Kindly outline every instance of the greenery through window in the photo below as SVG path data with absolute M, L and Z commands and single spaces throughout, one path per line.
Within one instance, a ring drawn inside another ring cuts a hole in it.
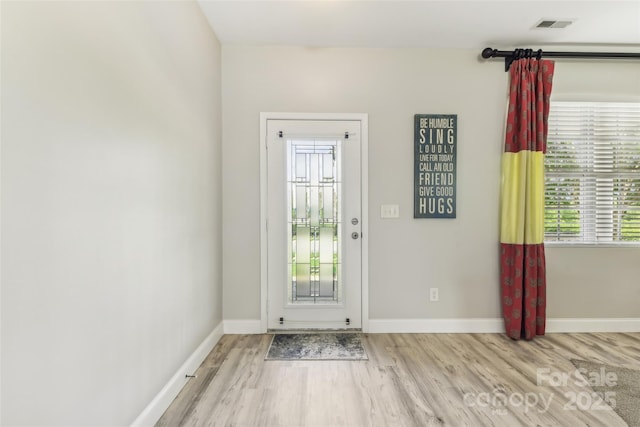
M 549 128 L 545 166 L 545 241 L 594 244 L 622 244 L 630 242 L 640 243 L 640 103 L 552 102 L 549 118 Z

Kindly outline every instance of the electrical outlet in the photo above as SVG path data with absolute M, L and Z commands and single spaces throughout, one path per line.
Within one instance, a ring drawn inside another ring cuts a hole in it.
M 430 288 L 429 291 L 429 296 L 430 302 L 435 302 L 439 301 L 439 289 L 437 288 Z

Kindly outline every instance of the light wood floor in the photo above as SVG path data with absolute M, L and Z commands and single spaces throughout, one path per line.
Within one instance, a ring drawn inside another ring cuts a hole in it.
M 513 341 L 501 334 L 362 334 L 363 342 L 369 357 L 369 361 L 263 361 L 272 335 L 225 335 L 160 420 L 157 426 L 483 426 L 627 426 L 616 413 L 592 397 L 592 390 L 575 379 L 572 358 L 640 369 L 640 333 L 593 333 L 589 334 L 552 334 L 529 341 Z M 591 400 L 597 409 L 584 411 L 568 408 L 577 395 Z M 565 373 L 570 377 L 564 386 L 554 386 L 549 379 Z M 548 369 L 547 374 L 538 386 L 538 369 Z

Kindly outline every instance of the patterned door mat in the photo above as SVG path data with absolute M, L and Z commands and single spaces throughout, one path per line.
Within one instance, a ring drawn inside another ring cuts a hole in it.
M 297 334 L 275 334 L 264 360 L 369 360 L 361 341 L 361 334 L 353 333 L 305 333 Z

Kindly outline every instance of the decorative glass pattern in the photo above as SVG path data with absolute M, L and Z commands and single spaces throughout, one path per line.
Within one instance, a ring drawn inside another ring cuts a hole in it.
M 287 185 L 288 239 L 288 304 L 342 304 L 341 267 L 341 214 L 340 210 L 341 190 L 341 141 L 334 139 L 287 139 Z

